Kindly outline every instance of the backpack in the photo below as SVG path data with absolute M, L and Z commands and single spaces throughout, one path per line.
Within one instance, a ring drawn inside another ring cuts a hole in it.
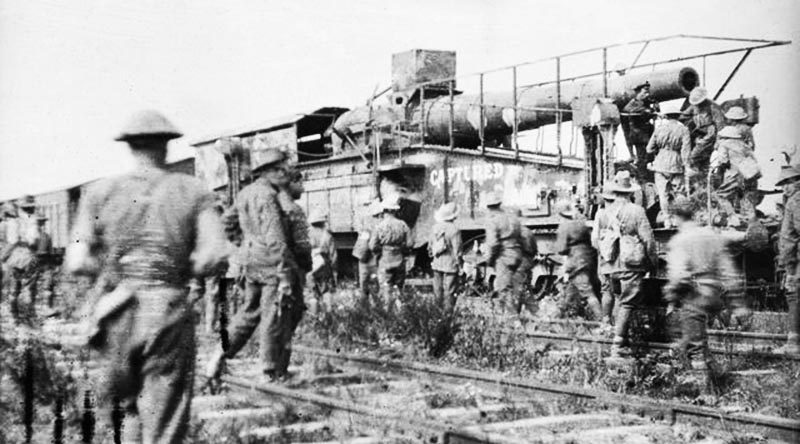
M 434 257 L 437 257 L 446 253 L 449 249 L 449 244 L 447 241 L 444 231 L 440 231 L 436 236 L 431 246 L 431 250 Z
M 609 226 L 601 231 L 599 236 L 598 249 L 599 255 L 602 260 L 608 262 L 614 262 L 620 254 L 620 240 L 621 236 L 620 225 L 616 215 L 610 215 L 609 213 L 610 221 Z

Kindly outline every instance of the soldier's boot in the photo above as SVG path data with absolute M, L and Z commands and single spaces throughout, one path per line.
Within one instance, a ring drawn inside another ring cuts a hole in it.
M 796 333 L 790 333 L 787 337 L 787 342 L 782 346 L 775 350 L 775 353 L 791 355 L 800 355 L 800 336 Z

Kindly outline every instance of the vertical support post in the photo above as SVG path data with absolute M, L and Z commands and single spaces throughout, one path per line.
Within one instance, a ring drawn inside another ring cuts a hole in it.
M 485 132 L 484 121 L 485 117 L 484 100 L 484 75 L 482 72 L 479 76 L 479 90 L 480 88 L 479 97 L 479 127 L 480 149 L 481 155 L 485 155 Z
M 515 154 L 514 155 L 514 159 L 519 159 L 518 131 L 518 108 L 517 85 L 517 68 L 515 65 L 512 69 L 513 81 L 513 112 L 514 116 L 513 125 L 513 131 L 512 142 Z
M 560 82 L 561 76 L 561 61 L 560 57 L 555 58 L 556 64 L 556 109 L 557 107 L 556 116 L 556 146 L 559 157 L 559 166 L 560 166 L 562 157 L 561 153 L 562 121 L 562 116 L 560 104 L 561 104 L 561 86 Z
M 420 141 L 420 145 L 424 145 L 424 140 L 426 132 L 426 122 L 424 105 L 425 95 L 425 88 L 423 85 L 420 89 L 420 104 L 419 102 L 420 109 L 420 130 L 421 134 Z
M 707 57 L 704 56 L 702 59 L 702 82 L 701 86 L 705 87 L 706 83 L 706 67 Z
M 449 136 L 449 146 L 450 150 L 453 150 L 455 146 L 454 133 L 454 89 L 453 80 L 448 82 L 449 104 L 449 120 L 448 124 Z
M 605 46 L 602 51 L 603 73 L 603 96 L 608 98 L 608 80 L 607 57 L 607 49 Z

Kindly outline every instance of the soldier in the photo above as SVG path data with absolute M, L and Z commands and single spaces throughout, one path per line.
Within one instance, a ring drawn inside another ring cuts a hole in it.
M 67 270 L 73 273 L 96 277 L 96 299 L 92 301 L 90 318 L 94 321 L 89 344 L 99 349 L 107 360 L 106 373 L 98 400 L 99 424 L 112 424 L 116 442 L 179 443 L 188 432 L 195 353 L 194 315 L 187 298 L 187 285 L 189 277 L 211 274 L 224 260 L 224 239 L 220 220 L 213 208 L 214 199 L 197 180 L 187 175 L 168 172 L 164 169 L 168 140 L 182 136 L 168 120 L 154 110 L 136 113 L 116 140 L 128 142 L 138 167 L 131 173 L 93 183 L 83 196 L 65 261 Z M 125 414 L 123 427 L 118 417 L 119 411 Z M 99 432 L 108 438 L 110 430 L 101 428 Z M 122 432 L 129 436 L 120 439 Z
M 519 308 L 519 295 L 514 294 L 513 279 L 515 273 L 520 265 L 522 252 L 520 223 L 518 218 L 505 212 L 500 207 L 503 200 L 495 193 L 489 193 L 485 199 L 485 204 L 488 210 L 486 217 L 486 238 L 484 255 L 487 265 L 494 268 L 495 275 L 494 286 L 495 296 L 499 298 L 501 308 L 505 310 L 514 310 Z
M 283 366 L 291 334 L 292 317 L 285 315 L 297 311 L 302 302 L 296 298 L 295 291 L 301 280 L 294 248 L 294 241 L 285 210 L 279 197 L 280 191 L 289 184 L 288 168 L 285 154 L 277 149 L 269 149 L 264 152 L 262 164 L 253 169 L 253 174 L 260 173 L 260 177 L 241 191 L 237 198 L 237 210 L 239 222 L 243 235 L 243 244 L 240 252 L 245 280 L 245 302 L 229 328 L 230 343 L 228 349 L 221 348 L 214 353 L 206 368 L 208 377 L 215 377 L 219 374 L 224 360 L 234 357 L 246 343 L 257 327 L 261 324 L 259 353 L 263 374 L 271 381 L 286 376 Z
M 669 218 L 667 216 L 670 199 L 675 197 L 675 193 L 684 189 L 684 167 L 688 168 L 691 151 L 691 140 L 689 130 L 677 120 L 680 115 L 680 109 L 671 109 L 664 113 L 665 118 L 656 129 L 646 147 L 647 153 L 657 153 L 651 167 L 655 177 L 655 184 L 658 194 L 662 217 L 668 225 Z
M 442 205 L 433 216 L 437 222 L 432 229 L 430 238 L 428 242 L 428 249 L 432 259 L 434 297 L 447 315 L 452 315 L 456 301 L 456 291 L 461 264 L 461 235 L 453 221 L 458 217 L 458 208 L 455 203 L 451 202 Z
M 6 266 L 10 275 L 11 298 L 10 302 L 12 317 L 18 321 L 31 322 L 35 316 L 35 307 L 38 289 L 38 281 L 39 277 L 37 259 L 35 250 L 39 237 L 39 232 L 35 218 L 35 200 L 33 196 L 26 196 L 18 206 L 21 210 L 17 217 L 10 222 L 7 242 L 12 246 L 6 261 Z M 23 292 L 27 293 L 28 299 L 26 307 L 21 314 L 20 309 L 20 297 Z
M 632 114 L 626 118 L 627 124 L 627 131 L 625 132 L 629 146 L 633 146 L 635 151 L 631 150 L 631 158 L 634 158 L 638 175 L 643 182 L 653 180 L 650 178 L 651 174 L 647 169 L 647 165 L 648 161 L 646 147 L 654 131 L 653 120 L 659 110 L 659 105 L 650 96 L 650 83 L 646 81 L 634 87 L 635 97 L 628 102 L 623 109 L 623 113 Z
M 613 327 L 614 295 L 609 284 L 611 278 L 610 273 L 613 267 L 606 262 L 602 261 L 598 253 L 598 276 L 600 281 L 602 318 L 602 327 L 605 328 Z M 602 203 L 602 207 L 598 209 L 594 219 L 595 225 L 591 232 L 591 245 L 596 251 L 599 247 L 599 235 L 600 231 L 597 225 L 597 221 L 603 217 L 602 215 L 606 210 L 615 200 L 615 196 L 611 191 L 610 184 L 605 184 L 601 193 Z
M 412 240 L 410 235 L 410 231 L 406 223 L 397 217 L 397 212 L 401 209 L 396 198 L 384 199 L 382 204 L 383 210 L 382 220 L 378 223 L 369 241 L 369 249 L 377 257 L 378 279 L 384 304 L 388 307 L 392 301 L 392 295 L 395 289 L 402 289 L 405 279 L 405 252 L 410 248 Z
M 739 132 L 744 143 L 747 144 L 750 149 L 754 151 L 755 148 L 752 130 L 751 126 L 744 121 L 748 118 L 748 115 L 744 110 L 744 109 L 738 106 L 733 106 L 723 115 L 730 123 L 730 125 L 735 127 Z
M 668 282 L 664 289 L 665 297 L 669 303 L 667 314 L 671 313 L 680 305 L 680 321 L 682 333 L 680 348 L 694 370 L 704 370 L 708 369 L 709 357 L 706 328 L 709 320 L 723 308 L 722 294 L 725 288 L 732 288 L 736 286 L 736 272 L 731 258 L 725 247 L 725 240 L 710 227 L 700 226 L 692 220 L 695 209 L 691 200 L 685 197 L 679 197 L 675 202 L 672 209 L 679 231 L 670 241 L 668 247 Z M 739 318 L 747 315 L 749 310 L 738 305 L 739 300 L 732 300 L 736 305 L 732 316 Z
M 55 286 L 53 265 L 53 248 L 51 236 L 47 233 L 46 228 L 47 217 L 42 214 L 38 214 L 36 218 L 38 235 L 38 239 L 34 250 L 36 255 L 38 267 L 37 273 L 48 293 L 47 304 L 49 308 L 53 309 L 55 295 L 54 292 Z M 35 281 L 33 285 L 38 285 Z
M 596 252 L 591 244 L 591 230 L 586 224 L 585 218 L 577 210 L 567 214 L 562 214 L 566 220 L 561 222 L 557 230 L 555 249 L 559 254 L 568 256 L 565 269 L 567 279 L 566 292 L 568 300 L 574 300 L 576 296 L 585 301 L 595 321 L 603 319 L 603 314 L 597 292 L 600 285 L 597 276 L 597 269 Z
M 639 298 L 643 279 L 647 271 L 657 263 L 657 254 L 652 229 L 643 208 L 630 202 L 630 194 L 635 191 L 628 172 L 624 171 L 617 173 L 610 188 L 616 199 L 595 219 L 595 226 L 598 231 L 597 241 L 600 258 L 600 272 L 603 277 L 602 285 L 604 291 L 613 294 L 618 304 L 618 310 L 615 322 L 615 334 L 612 347 L 612 356 L 619 358 L 627 342 L 629 318 L 634 308 L 640 304 Z
M 331 292 L 335 289 L 336 283 L 336 275 L 335 268 L 337 261 L 337 252 L 333 237 L 326 225 L 327 217 L 321 210 L 313 211 L 311 216 L 308 220 L 311 226 L 309 234 L 311 249 L 312 268 L 308 276 L 317 301 L 322 301 L 323 295 Z
M 352 254 L 358 261 L 359 285 L 362 301 L 361 299 L 362 306 L 368 307 L 370 302 L 370 295 L 375 296 L 377 285 L 376 277 L 377 275 L 377 264 L 376 257 L 369 248 L 369 242 L 371 238 L 371 234 L 380 221 L 380 216 L 382 212 L 381 202 L 376 199 L 371 199 L 366 201 L 364 210 L 366 213 L 362 218 L 360 229 Z
M 521 255 L 520 263 L 513 277 L 514 283 L 514 290 L 518 296 L 518 304 L 514 311 L 519 313 L 524 305 L 528 302 L 528 292 L 532 277 L 532 272 L 535 258 L 538 253 L 538 248 L 534 233 L 524 225 L 520 224 L 520 233 Z M 517 217 L 521 217 L 521 211 L 517 210 Z
M 760 167 L 752 151 L 742 138 L 735 126 L 726 126 L 718 134 L 715 150 L 711 159 L 712 170 L 724 170 L 722 182 L 717 190 L 717 195 L 730 201 L 727 212 L 730 217 L 738 207 L 747 220 L 755 216 L 755 209 L 754 202 L 757 197 L 757 182 L 761 175 Z
M 789 321 L 787 343 L 775 352 L 790 354 L 800 354 L 800 293 L 800 246 L 800 187 L 800 168 L 794 166 L 781 172 L 782 177 L 775 185 L 784 187 L 785 208 L 779 238 L 779 261 L 786 274 L 785 290 L 788 307 L 788 317 Z
M 689 159 L 688 171 L 693 188 L 690 192 L 705 188 L 706 174 L 708 169 L 710 157 L 715 145 L 717 134 L 725 125 L 725 119 L 721 107 L 709 98 L 707 90 L 701 87 L 696 87 L 690 92 L 689 101 L 690 106 L 683 111 L 681 120 L 689 129 L 692 142 L 692 149 Z

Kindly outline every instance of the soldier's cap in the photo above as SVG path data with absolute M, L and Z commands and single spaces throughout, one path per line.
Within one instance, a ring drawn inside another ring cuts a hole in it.
M 749 117 L 742 107 L 736 106 L 732 106 L 724 115 L 724 117 L 730 120 L 736 120 L 734 121 L 743 120 Z
M 641 89 L 648 88 L 652 87 L 648 80 L 644 82 L 637 85 L 633 88 L 633 91 L 638 93 Z
M 451 221 L 455 220 L 458 216 L 459 209 L 457 205 L 453 202 L 444 203 L 435 213 L 434 216 L 435 220 L 442 222 L 445 221 Z
M 4 216 L 15 217 L 17 217 L 17 209 L 13 202 L 7 202 L 3 204 L 2 208 L 2 212 Z
M 484 204 L 487 208 L 490 207 L 496 207 L 502 205 L 502 197 L 498 193 L 494 192 L 490 192 L 486 194 L 484 200 Z
M 156 137 L 168 140 L 182 137 L 182 133 L 165 117 L 159 112 L 152 110 L 144 110 L 138 112 L 131 116 L 123 128 L 119 135 L 114 138 L 118 141 L 127 141 L 133 138 L 142 137 Z
M 726 126 L 719 132 L 718 137 L 720 138 L 737 139 L 741 139 L 741 133 L 736 127 L 732 126 Z
M 708 92 L 705 88 L 701 87 L 696 87 L 690 92 L 689 99 L 689 103 L 692 105 L 697 105 L 705 101 L 708 97 Z
M 314 224 L 322 223 L 327 221 L 327 216 L 326 212 L 325 212 L 320 209 L 316 209 L 311 211 L 308 219 L 308 223 L 313 225 Z
M 627 194 L 632 193 L 638 190 L 639 186 L 632 183 L 631 180 L 631 175 L 629 171 L 618 171 L 615 176 L 613 183 L 610 184 L 610 192 L 617 194 Z
M 778 186 L 782 186 L 800 179 L 800 169 L 798 166 L 790 165 L 784 165 L 781 170 L 779 176 L 778 180 L 775 185 Z
M 680 217 L 691 219 L 693 215 L 696 210 L 694 202 L 690 199 L 684 196 L 678 196 L 672 203 L 670 207 L 672 213 Z
M 20 208 L 25 209 L 35 208 L 35 199 L 32 195 L 28 195 L 23 198 L 21 203 L 19 205 Z
M 286 161 L 286 154 L 281 150 L 277 148 L 268 148 L 261 153 L 258 157 L 259 164 L 251 169 L 253 173 L 260 171 L 266 168 L 277 164 Z

